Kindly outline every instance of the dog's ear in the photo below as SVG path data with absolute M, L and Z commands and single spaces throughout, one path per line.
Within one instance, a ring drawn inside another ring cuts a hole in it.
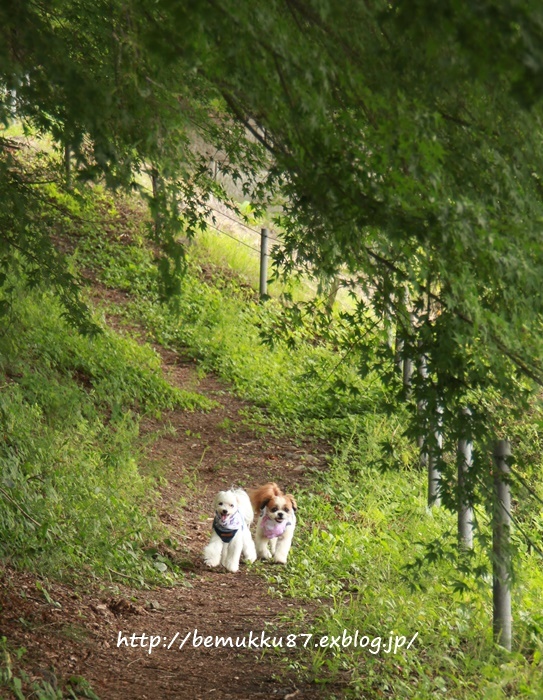
M 295 511 L 297 511 L 297 503 L 295 499 L 292 495 L 293 494 L 286 494 L 285 498 L 289 500 L 290 500 L 292 508 Z

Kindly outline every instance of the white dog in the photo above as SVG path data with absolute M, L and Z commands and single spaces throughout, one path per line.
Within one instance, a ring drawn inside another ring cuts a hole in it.
M 286 564 L 292 541 L 296 524 L 296 513 L 297 505 L 295 499 L 291 494 L 284 494 L 275 483 L 268 483 L 255 489 L 249 489 L 250 498 L 255 511 L 260 513 L 255 534 L 256 552 L 259 558 L 266 559 L 273 558 L 276 563 Z
M 209 543 L 205 548 L 203 553 L 205 564 L 212 568 L 221 564 L 229 571 L 233 573 L 238 571 L 240 558 L 242 554 L 245 560 L 252 562 L 256 560 L 256 552 L 250 529 L 254 515 L 250 500 L 246 492 L 242 488 L 219 492 L 215 498 L 214 503 L 215 515 L 213 523 L 213 532 Z

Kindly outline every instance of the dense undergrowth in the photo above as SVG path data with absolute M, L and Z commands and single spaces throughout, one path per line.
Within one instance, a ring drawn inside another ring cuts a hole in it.
M 267 430 L 329 441 L 336 453 L 326 472 L 315 476 L 315 487 L 299 494 L 300 524 L 288 568 L 279 570 L 262 567 L 276 593 L 325 601 L 325 613 L 309 631 L 299 619 L 299 631 L 320 636 L 358 633 L 388 642 L 390 635 L 417 637 L 411 649 L 392 654 L 361 649 L 310 649 L 295 663 L 321 683 L 341 672 L 354 697 L 385 697 L 469 699 L 540 698 L 543 676 L 539 596 L 543 586 L 543 570 L 539 556 L 518 537 L 515 591 L 515 653 L 507 655 L 491 641 L 491 586 L 483 544 L 469 563 L 455 554 L 452 516 L 438 509 L 429 514 L 425 504 L 425 476 L 418 470 L 415 450 L 404 435 L 405 419 L 401 406 L 391 407 L 390 393 L 377 377 L 359 372 L 360 357 L 341 351 L 338 344 L 301 327 L 289 343 L 264 344 L 261 337 L 271 335 L 281 309 L 277 299 L 260 303 L 253 289 L 233 272 L 209 261 L 221 255 L 203 256 L 201 245 L 220 245 L 217 238 L 191 245 L 178 299 L 165 300 L 156 264 L 157 252 L 144 244 L 143 230 L 149 223 L 140 205 L 131 198 L 112 198 L 99 188 L 74 197 L 49 186 L 48 195 L 64 213 L 57 223 L 62 245 L 71 251 L 71 265 L 106 286 L 124 293 L 123 301 L 107 307 L 133 326 L 135 322 L 156 341 L 198 359 L 201 369 L 218 373 L 256 406 L 247 419 Z M 36 290 L 28 293 L 15 285 L 10 300 L 10 322 L 0 337 L 1 415 L 0 554 L 5 560 L 46 573 L 72 574 L 75 566 L 92 575 L 113 577 L 120 571 L 138 580 L 154 581 L 177 573 L 172 562 L 146 556 L 150 544 L 166 536 L 153 516 L 152 480 L 140 472 L 138 427 L 141 416 L 177 406 L 204 411 L 209 405 L 201 396 L 172 389 L 161 376 L 155 351 L 105 327 L 98 308 L 94 318 L 102 333 L 83 337 L 66 324 L 52 295 Z M 395 453 L 388 460 L 389 471 L 382 471 L 382 439 L 394 441 Z M 480 538 L 485 539 L 487 525 L 481 512 Z M 419 572 L 414 565 L 419 558 L 425 564 Z M 470 574 L 479 566 L 479 579 Z
M 201 255 L 192 252 L 177 305 L 162 303 L 150 252 L 133 240 L 128 244 L 94 229 L 81 242 L 76 256 L 82 264 L 95 266 L 103 282 L 131 294 L 117 312 L 144 325 L 158 341 L 196 357 L 203 368 L 217 372 L 258 407 L 251 419 L 266 422 L 267 429 L 326 439 L 336 445 L 337 454 L 328 471 L 316 478 L 316 488 L 300 496 L 300 531 L 287 571 L 267 573 L 273 588 L 282 595 L 333 601 L 313 631 L 317 635 L 355 634 L 381 639 L 384 649 L 391 635 L 417 637 L 412 650 L 373 654 L 366 649 L 310 649 L 305 660 L 317 682 L 346 671 L 354 697 L 467 698 L 540 698 L 543 681 L 540 594 L 543 589 L 543 571 L 539 551 L 530 551 L 519 532 L 516 537 L 517 560 L 514 596 L 516 653 L 509 655 L 493 645 L 491 634 L 491 576 L 487 552 L 488 528 L 484 512 L 479 513 L 479 542 L 473 557 L 458 555 L 454 537 L 455 519 L 445 511 L 426 509 L 426 477 L 417 468 L 416 452 L 403 436 L 405 422 L 400 406 L 391 414 L 386 390 L 376 377 L 359 375 L 356 359 L 339 353 L 337 346 L 300 335 L 293 347 L 278 343 L 271 347 L 261 342 L 262 333 L 272 326 L 278 314 L 278 302 L 259 303 L 252 289 L 219 266 L 200 266 Z M 392 439 L 396 447 L 387 472 L 382 472 L 382 439 Z M 536 442 L 526 439 L 526 425 L 517 430 L 532 447 Z
M 0 445 L 0 554 L 4 561 L 36 570 L 43 574 L 74 575 L 75 571 L 116 578 L 118 570 L 137 581 L 160 580 L 163 563 L 145 556 L 145 547 L 165 536 L 153 515 L 153 479 L 142 475 L 138 465 L 144 445 L 139 438 L 140 417 L 176 407 L 191 410 L 210 406 L 205 397 L 174 389 L 162 376 L 159 356 L 150 348 L 104 327 L 95 336 L 83 336 L 65 323 L 60 308 L 51 294 L 39 291 L 25 292 L 15 286 L 10 299 L 10 318 L 0 337 L 0 416 L 3 436 Z
M 541 697 L 542 679 L 542 620 L 540 604 L 543 576 L 539 554 L 528 554 L 520 541 L 513 600 L 516 653 L 508 654 L 493 644 L 491 631 L 492 607 L 492 580 L 483 542 L 477 542 L 475 556 L 468 562 L 458 557 L 455 536 L 456 518 L 440 508 L 429 513 L 426 504 L 426 481 L 423 474 L 408 468 L 383 473 L 370 466 L 381 433 L 389 429 L 377 415 L 362 422 L 357 440 L 345 445 L 312 491 L 300 496 L 304 506 L 299 516 L 303 527 L 300 545 L 294 550 L 288 572 L 272 573 L 272 584 L 282 595 L 303 595 L 326 602 L 324 616 L 314 631 L 316 635 L 368 637 L 376 646 L 337 648 L 307 650 L 306 662 L 317 680 L 348 671 L 354 697 L 489 699 Z M 406 639 L 396 654 L 384 652 L 391 639 Z M 489 530 L 480 513 L 481 539 Z M 420 571 L 413 565 L 418 557 L 425 563 Z M 481 571 L 478 578 L 472 574 L 477 565 Z M 405 647 L 417 635 L 409 651 Z

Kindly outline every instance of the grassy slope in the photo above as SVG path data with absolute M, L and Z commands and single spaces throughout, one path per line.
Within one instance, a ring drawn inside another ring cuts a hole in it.
M 102 280 L 137 294 L 122 312 L 146 325 L 158 340 L 198 357 L 203 367 L 213 369 L 235 386 L 237 391 L 265 409 L 273 430 L 311 432 L 337 442 L 337 455 L 329 472 L 321 476 L 311 493 L 300 494 L 300 532 L 288 570 L 271 576 L 271 583 L 278 593 L 333 601 L 314 633 L 338 634 L 345 630 L 388 640 L 389 635 L 419 636 L 412 650 L 391 655 L 351 649 L 340 651 L 310 649 L 306 663 L 317 678 L 346 669 L 350 675 L 353 693 L 370 697 L 471 698 L 540 697 L 542 679 L 539 598 L 543 585 L 542 565 L 536 554 L 522 554 L 515 591 L 516 644 L 524 653 L 508 656 L 492 645 L 490 630 L 491 591 L 488 579 L 476 582 L 458 571 L 458 560 L 438 560 L 432 568 L 425 567 L 415 589 L 404 568 L 426 552 L 425 546 L 437 541 L 452 553 L 454 519 L 444 512 L 428 513 L 425 504 L 425 475 L 413 469 L 417 455 L 402 437 L 401 411 L 390 417 L 381 408 L 385 391 L 373 377 L 358 379 L 355 365 L 347 359 L 339 363 L 336 351 L 328 346 L 301 342 L 294 351 L 281 346 L 270 348 L 259 343 L 259 330 L 272 321 L 277 310 L 273 302 L 262 306 L 239 280 L 218 267 L 199 268 L 201 253 L 190 263 L 178 310 L 159 303 L 152 278 L 129 260 L 142 255 L 142 248 L 124 248 L 121 260 L 117 243 L 110 240 L 111 252 L 104 251 Z M 380 458 L 380 439 L 396 435 L 399 459 L 385 475 L 371 466 Z M 214 258 L 221 257 L 215 240 Z M 357 393 L 337 388 L 356 387 Z M 481 555 L 475 563 L 488 564 Z
M 54 295 L 38 288 L 28 291 L 15 279 L 8 287 L 9 312 L 0 335 L 0 556 L 14 565 L 32 568 L 44 574 L 73 576 L 75 572 L 111 577 L 117 569 L 138 581 L 162 580 L 162 563 L 145 556 L 145 548 L 167 536 L 153 514 L 153 478 L 142 476 L 138 466 L 144 446 L 139 438 L 139 424 L 144 415 L 179 406 L 191 410 L 209 408 L 210 402 L 204 397 L 172 388 L 162 376 L 160 359 L 154 350 L 108 328 L 98 315 L 94 321 L 103 330 L 93 337 L 82 336 L 67 324 Z M 57 230 L 65 228 L 72 219 L 59 217 Z M 95 208 L 101 204 L 99 189 L 93 198 Z M 73 212 L 80 214 L 80 204 L 73 200 Z
M 73 213 L 62 224 L 79 241 L 72 264 L 96 271 L 102 283 L 131 293 L 129 303 L 116 310 L 144 325 L 157 340 L 198 358 L 203 368 L 216 371 L 265 412 L 270 430 L 309 432 L 338 442 L 335 460 L 310 493 L 300 493 L 300 527 L 288 570 L 272 573 L 271 585 L 282 595 L 296 595 L 330 601 L 315 633 L 359 632 L 374 637 L 420 634 L 412 649 L 393 656 L 360 651 L 309 650 L 306 664 L 318 678 L 346 669 L 355 695 L 372 697 L 467 698 L 539 697 L 542 680 L 541 646 L 537 639 L 538 593 L 543 585 L 541 561 L 523 554 L 515 602 L 517 642 L 523 653 L 507 657 L 493 647 L 489 637 L 490 595 L 488 582 L 454 594 L 453 582 L 469 583 L 446 559 L 423 573 L 419 582 L 426 590 L 413 591 L 403 570 L 423 549 L 417 542 L 444 541 L 454 522 L 445 513 L 427 514 L 424 504 L 424 476 L 414 469 L 415 453 L 403 438 L 398 441 L 400 457 L 392 473 L 382 474 L 370 465 L 379 457 L 379 439 L 402 434 L 401 410 L 391 417 L 381 409 L 386 393 L 374 377 L 361 380 L 348 357 L 339 363 L 335 348 L 302 341 L 295 350 L 261 345 L 258 331 L 275 320 L 276 304 L 259 305 L 252 292 L 219 266 L 201 268 L 196 257 L 191 261 L 177 308 L 161 302 L 152 253 L 141 243 L 142 215 L 131 201 L 111 200 L 98 189 L 86 203 L 63 198 L 62 205 Z M 158 578 L 157 562 L 145 556 L 146 545 L 164 536 L 153 517 L 148 483 L 138 471 L 138 422 L 142 414 L 176 405 L 205 408 L 204 400 L 174 391 L 162 380 L 154 352 L 108 330 L 95 339 L 81 338 L 66 326 L 52 297 L 36 292 L 15 297 L 13 326 L 0 339 L 3 441 L 0 446 L 4 498 L 0 500 L 0 539 L 3 558 L 44 571 L 70 572 L 82 566 L 98 576 L 118 570 L 149 580 Z
M 145 578 L 157 573 L 151 562 L 141 555 L 142 545 L 164 535 L 151 515 L 153 481 L 141 475 L 138 466 L 142 445 L 138 438 L 138 427 L 141 416 L 175 406 L 207 406 L 204 398 L 175 390 L 162 378 L 159 359 L 152 349 L 106 329 L 95 338 L 81 337 L 64 323 L 57 305 L 50 295 L 35 292 L 19 296 L 13 307 L 13 322 L 0 340 L 0 373 L 3 385 L 0 400 L 3 434 L 0 450 L 3 498 L 0 505 L 0 551 L 3 557 L 14 564 L 36 568 L 44 573 L 66 573 L 77 568 L 103 575 L 110 569 L 118 569 L 138 578 Z

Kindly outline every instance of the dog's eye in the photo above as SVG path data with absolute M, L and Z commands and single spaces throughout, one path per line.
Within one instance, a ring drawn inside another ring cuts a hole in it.
M 285 513 L 288 513 L 289 511 L 288 507 L 287 509 L 286 507 L 284 510 Z
M 224 504 L 221 502 L 220 501 L 218 505 L 221 506 Z
M 234 508 L 234 504 L 230 504 L 230 507 L 233 508 Z
M 277 507 L 273 507 L 271 512 L 275 513 L 276 512 L 279 510 Z

